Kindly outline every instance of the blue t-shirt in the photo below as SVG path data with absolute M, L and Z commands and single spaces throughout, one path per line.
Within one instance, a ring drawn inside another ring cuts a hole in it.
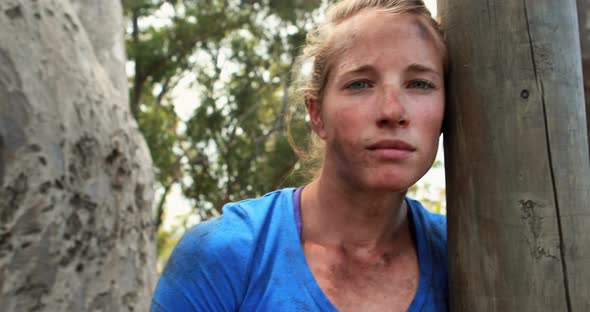
M 166 311 L 282 311 L 337 311 L 318 285 L 306 261 L 296 226 L 293 195 L 294 188 L 275 191 L 257 199 L 250 199 L 226 205 L 222 216 L 199 224 L 188 231 L 176 246 L 159 280 L 152 302 L 151 312 Z M 417 291 L 408 311 L 448 311 L 448 291 L 446 217 L 427 211 L 418 201 L 406 198 L 411 226 L 417 251 L 420 273 Z

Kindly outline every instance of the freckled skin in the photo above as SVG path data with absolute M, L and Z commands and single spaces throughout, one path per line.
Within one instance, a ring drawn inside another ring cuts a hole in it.
M 305 188 L 302 193 L 303 247 L 307 262 L 320 287 L 335 306 L 341 311 L 406 311 L 415 296 L 419 279 L 418 261 L 403 200 L 406 190 L 427 172 L 435 158 L 444 110 L 444 80 L 442 55 L 431 32 L 420 17 L 407 14 L 394 15 L 368 8 L 335 27 L 334 38 L 340 38 L 337 55 L 333 61 L 321 103 L 312 103 L 309 108 L 312 128 L 325 143 L 324 165 L 320 177 Z M 383 139 L 392 140 L 403 140 L 414 148 L 406 157 L 394 158 L 380 157 L 368 147 Z
M 416 253 L 411 243 L 411 238 L 404 235 L 396 238 L 395 250 L 387 251 L 366 251 L 352 250 L 348 251 L 339 246 L 321 246 L 308 241 L 303 246 L 311 270 L 319 285 L 335 306 L 341 311 L 406 311 L 416 292 L 419 272 Z
M 342 181 L 361 182 L 361 186 L 370 189 L 378 188 L 399 191 L 407 189 L 428 171 L 436 155 L 444 107 L 444 89 L 442 57 L 430 35 L 425 35 L 418 18 L 410 15 L 396 16 L 382 12 L 366 13 L 361 12 L 338 26 L 348 39 L 343 44 L 343 51 L 333 63 L 333 70 L 328 78 L 321 108 L 318 134 L 326 141 L 325 169 L 339 175 Z M 408 161 L 386 162 L 375 161 L 366 149 L 368 145 L 381 139 L 401 139 L 417 147 L 416 153 Z M 421 94 L 404 86 L 413 75 L 402 71 L 411 63 L 423 63 L 441 73 L 440 77 L 425 76 L 429 80 L 437 80 L 437 89 L 427 94 Z M 369 75 L 358 75 L 359 78 L 369 78 L 376 84 L 372 90 L 354 95 L 348 94 L 342 90 L 342 81 L 358 78 L 352 75 L 344 77 L 347 70 L 366 64 L 374 66 L 376 73 Z M 402 126 L 395 125 L 396 118 L 404 118 L 408 123 Z M 400 20 L 400 25 L 391 24 L 388 20 L 393 21 Z

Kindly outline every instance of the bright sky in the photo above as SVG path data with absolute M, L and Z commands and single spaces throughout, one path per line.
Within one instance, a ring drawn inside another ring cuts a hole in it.
M 183 197 L 179 187 L 176 184 L 172 189 L 167 199 L 167 209 L 163 225 L 164 229 L 170 229 L 175 225 L 182 221 L 186 215 L 190 213 L 192 205 L 190 201 Z M 199 97 L 195 91 L 191 91 L 188 86 L 194 77 L 188 75 L 180 82 L 173 95 L 175 98 L 175 110 L 182 120 L 187 120 L 195 108 L 195 98 Z M 444 167 L 438 167 L 430 170 L 417 184 L 422 187 L 419 189 L 427 189 L 422 186 L 429 185 L 429 193 L 419 195 L 431 197 L 433 199 L 438 199 L 440 195 L 440 191 L 445 188 Z M 429 8 L 433 15 L 437 14 L 436 0 L 424 0 L 425 4 Z M 442 145 L 442 139 L 441 139 L 436 160 L 444 161 Z M 189 218 L 188 225 L 194 224 L 199 222 L 199 217 L 195 215 Z M 155 19 L 149 23 L 158 23 Z

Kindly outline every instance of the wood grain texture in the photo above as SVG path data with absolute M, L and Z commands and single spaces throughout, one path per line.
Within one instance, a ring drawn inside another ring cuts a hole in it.
M 580 40 L 582 59 L 582 63 L 584 82 L 584 87 L 587 121 L 590 120 L 590 0 L 576 0 L 577 4 L 578 20 Z M 590 134 L 590 122 L 587 122 L 588 133 Z
M 451 61 L 451 71 L 447 91 L 448 123 L 445 135 L 445 148 L 451 296 L 451 311 L 590 311 L 590 172 L 578 28 L 575 2 L 546 0 L 526 1 L 438 0 L 438 9 L 447 39 Z

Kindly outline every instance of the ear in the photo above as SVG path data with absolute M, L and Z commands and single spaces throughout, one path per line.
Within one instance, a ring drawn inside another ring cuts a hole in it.
M 325 133 L 325 129 L 323 119 L 322 121 L 321 107 L 315 98 L 311 97 L 306 97 L 306 105 L 307 109 L 310 119 L 311 128 L 321 139 L 325 139 L 326 134 Z

